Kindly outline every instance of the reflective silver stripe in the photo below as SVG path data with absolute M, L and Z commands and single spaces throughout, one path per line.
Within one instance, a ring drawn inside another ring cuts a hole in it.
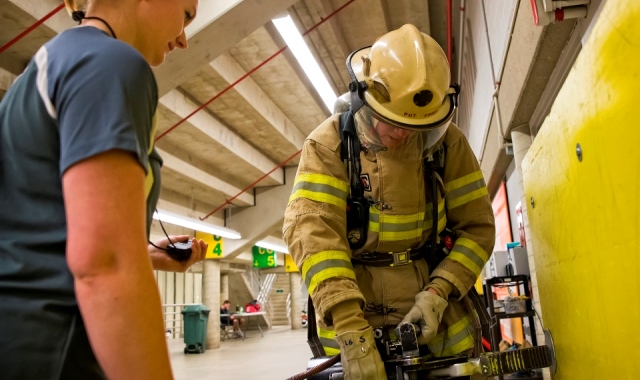
M 312 266 L 305 272 L 304 276 L 304 280 L 306 285 L 309 290 L 309 286 L 310 287 L 312 280 L 316 274 L 326 269 L 345 268 L 353 270 L 353 267 L 350 261 L 346 261 L 342 259 L 327 259 L 329 260 L 324 260 Z
M 306 190 L 321 193 L 329 194 L 342 199 L 346 199 L 347 193 L 337 188 L 325 184 L 321 184 L 304 181 L 296 184 L 292 189 L 292 193 L 294 193 L 298 190 Z
M 466 194 L 485 187 L 484 179 L 480 179 L 473 182 L 463 186 L 448 193 L 446 197 L 448 199 L 455 199 L 460 197 Z
M 380 223 L 378 229 L 381 232 L 397 232 L 412 231 L 417 229 L 420 230 L 424 230 L 424 220 L 418 220 L 418 221 L 406 223 Z
M 328 348 L 340 349 L 340 348 L 337 342 L 333 339 L 331 339 L 320 337 L 320 341 L 323 347 Z
M 484 267 L 485 262 L 482 258 L 478 256 L 475 252 L 468 247 L 462 245 L 456 244 L 453 250 L 462 254 L 467 258 L 470 260 L 480 268 Z
M 477 275 L 479 275 L 485 263 L 489 258 L 489 254 L 482 249 L 477 243 L 472 240 L 465 238 L 459 238 L 456 242 L 452 251 L 449 255 L 448 258 L 459 262 Z
M 36 83 L 38 92 L 50 117 L 57 120 L 57 113 L 53 104 L 49 98 L 48 93 L 48 53 L 45 47 L 43 45 L 37 52 L 34 58 L 37 68 L 37 72 Z
M 445 186 L 449 193 L 446 197 L 448 209 L 452 209 L 463 205 L 480 198 L 488 195 L 488 190 L 487 190 L 482 172 L 479 170 L 447 183 Z
M 444 331 L 439 333 L 433 340 L 428 343 L 429 349 L 437 356 L 448 356 L 457 354 L 466 350 L 472 347 L 474 342 L 473 333 L 473 329 L 471 325 L 471 317 L 467 315 Z

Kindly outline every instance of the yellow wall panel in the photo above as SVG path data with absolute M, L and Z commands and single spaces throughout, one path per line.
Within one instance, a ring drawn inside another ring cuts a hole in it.
M 553 334 L 557 350 L 558 372 L 554 379 L 640 379 L 640 225 L 639 210 L 640 181 L 640 1 L 607 1 L 591 34 L 523 163 L 523 171 L 526 200 L 533 198 L 535 207 L 528 201 L 528 211 L 544 322 Z M 576 154 L 577 143 L 582 147 L 582 161 Z

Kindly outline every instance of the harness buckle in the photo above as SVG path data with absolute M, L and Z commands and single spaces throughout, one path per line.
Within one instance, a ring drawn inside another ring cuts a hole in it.
M 392 267 L 406 265 L 412 262 L 410 253 L 411 249 L 407 249 L 406 251 L 398 252 L 389 252 L 393 257 L 393 263 L 389 265 Z

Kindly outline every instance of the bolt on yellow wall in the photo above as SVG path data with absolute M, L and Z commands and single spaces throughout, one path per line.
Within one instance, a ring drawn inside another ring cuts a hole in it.
M 544 324 L 554 335 L 559 370 L 553 379 L 640 379 L 640 220 L 639 216 L 640 176 L 640 1 L 613 1 L 605 2 L 603 11 L 559 94 L 550 113 L 523 162 L 523 175 Z

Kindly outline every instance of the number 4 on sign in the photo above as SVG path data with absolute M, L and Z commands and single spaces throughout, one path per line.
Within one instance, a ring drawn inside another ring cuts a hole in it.
M 209 245 L 206 255 L 206 259 L 218 259 L 222 258 L 224 249 L 223 245 L 224 243 L 222 237 L 198 231 L 196 231 L 196 238 L 201 239 Z
M 213 254 L 219 257 L 222 255 L 222 238 L 218 236 L 214 235 L 213 236 L 214 243 L 212 248 Z

